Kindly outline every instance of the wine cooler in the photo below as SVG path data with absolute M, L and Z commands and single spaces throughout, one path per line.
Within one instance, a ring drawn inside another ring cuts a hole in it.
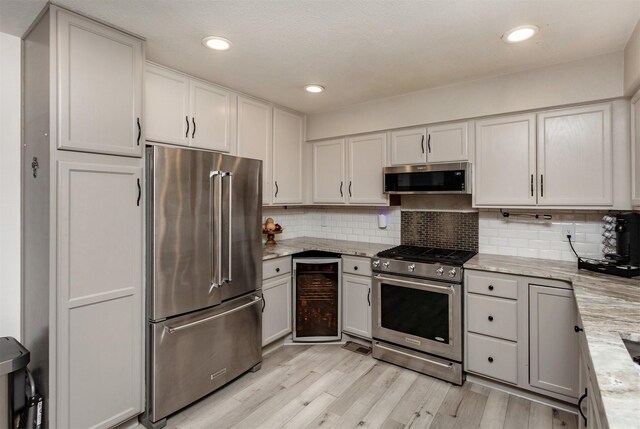
M 341 259 L 337 257 L 315 257 L 311 258 L 293 258 L 294 280 L 294 313 L 293 342 L 316 342 L 337 341 L 341 340 L 342 323 L 341 316 Z

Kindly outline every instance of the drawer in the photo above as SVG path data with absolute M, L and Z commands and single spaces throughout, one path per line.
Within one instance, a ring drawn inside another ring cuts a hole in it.
M 511 383 L 517 384 L 517 344 L 512 342 L 497 339 L 475 334 L 467 333 L 467 370 L 479 374 Z
M 343 273 L 349 273 L 359 275 L 367 276 L 371 276 L 372 273 L 371 268 L 371 259 L 364 257 L 342 256 L 342 269 Z
M 467 271 L 466 286 L 469 292 L 512 299 L 517 299 L 518 285 L 518 281 L 516 277 L 494 273 L 489 273 L 474 271 Z
M 285 257 L 269 260 L 263 262 L 263 280 L 265 280 L 278 276 L 290 273 L 291 271 L 291 256 Z
M 517 312 L 517 301 L 506 299 L 468 293 L 467 296 L 467 329 L 468 331 L 500 338 L 513 341 L 517 341 L 517 329 L 518 325 Z

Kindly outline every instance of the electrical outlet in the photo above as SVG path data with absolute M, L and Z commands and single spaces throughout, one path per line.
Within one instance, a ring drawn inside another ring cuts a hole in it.
M 576 228 L 575 223 L 568 223 L 570 224 L 565 224 L 563 225 L 562 234 L 562 240 L 566 242 L 568 242 L 569 241 L 567 237 L 569 234 L 571 237 L 571 241 L 575 243 L 576 232 Z

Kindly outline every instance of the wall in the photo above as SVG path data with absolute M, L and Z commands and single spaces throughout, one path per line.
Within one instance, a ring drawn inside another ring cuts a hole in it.
M 623 96 L 624 52 L 616 52 L 577 61 L 521 72 L 425 90 L 359 104 L 332 111 L 309 114 L 307 121 L 307 141 L 372 131 L 382 130 L 520 111 L 587 102 Z
M 639 20 L 625 47 L 624 54 L 624 87 L 625 95 L 630 96 L 634 94 L 640 87 L 640 20 Z
M 21 109 L 20 98 L 21 93 L 20 54 L 21 40 L 17 37 L 0 32 L 0 199 L 1 203 L 0 208 L 0 336 L 12 336 L 20 339 L 20 310 L 21 306 L 20 265 L 20 167 L 21 163 L 20 148 Z

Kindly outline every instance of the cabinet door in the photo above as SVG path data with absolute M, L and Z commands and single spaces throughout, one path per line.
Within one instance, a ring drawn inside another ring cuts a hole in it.
M 530 324 L 529 335 L 530 357 L 530 384 L 535 387 L 564 395 L 573 398 L 578 398 L 579 380 L 579 368 L 576 364 L 579 360 L 578 336 L 574 330 L 577 320 L 576 307 L 572 290 L 530 284 L 529 289 L 529 312 Z
M 142 169 L 126 164 L 116 157 L 97 156 L 90 163 L 58 162 L 58 201 L 57 322 L 57 372 L 58 394 L 57 427 L 111 427 L 141 412 L 143 408 L 143 307 L 142 303 L 143 223 Z
M 302 189 L 302 161 L 303 129 L 304 121 L 302 117 L 274 107 L 273 130 L 273 178 L 274 182 L 273 199 L 274 204 L 298 204 L 303 202 Z
M 147 63 L 145 74 L 145 101 L 144 106 L 145 140 L 187 146 L 189 142 L 189 136 L 192 129 L 191 120 L 189 116 L 189 78 L 184 75 Z
M 263 204 L 270 204 L 272 196 L 272 182 L 271 178 L 272 172 L 271 164 L 272 150 L 272 108 L 270 104 L 244 97 L 238 97 L 237 135 L 238 149 L 238 156 L 262 160 L 263 162 Z
M 143 62 L 142 41 L 114 29 L 56 8 L 57 24 L 57 94 L 58 98 L 57 135 L 58 148 L 78 151 L 141 157 L 143 147 L 141 129 L 142 73 Z
M 347 274 L 343 274 L 343 331 L 349 333 L 366 338 L 371 338 L 371 278 L 367 277 Z
M 264 346 L 277 339 L 291 332 L 292 326 L 292 304 L 291 300 L 292 286 L 291 276 L 288 275 L 275 278 L 263 284 L 263 289 L 264 307 L 262 321 L 262 345 Z
M 383 169 L 386 164 L 386 133 L 380 133 L 371 135 L 349 138 L 347 142 L 348 156 L 348 172 L 349 179 L 346 187 L 349 203 L 358 204 L 386 204 L 388 200 L 387 196 L 383 192 L 384 187 L 383 178 Z
M 313 203 L 346 203 L 347 190 L 345 187 L 345 142 L 343 138 L 335 140 L 313 143 Z
M 426 128 L 417 128 L 395 131 L 391 132 L 391 165 L 425 164 L 426 160 Z
M 468 161 L 468 122 L 460 122 L 429 127 L 427 129 L 427 162 L 443 162 Z
M 613 204 L 612 172 L 611 110 L 610 103 L 580 108 L 561 110 L 538 114 L 538 154 L 537 158 L 539 190 L 537 202 L 541 205 L 605 206 Z
M 535 115 L 519 115 L 476 122 L 476 140 L 474 178 L 475 176 L 474 197 L 476 206 L 507 206 L 536 205 L 535 176 L 536 172 L 535 149 Z
M 632 199 L 632 204 L 634 208 L 640 208 L 640 92 L 634 97 L 635 101 L 631 103 L 632 121 Z
M 579 386 L 578 391 L 580 396 L 578 404 L 579 408 L 578 421 L 578 429 L 587 429 L 587 423 L 584 417 L 588 418 L 589 412 L 589 392 L 588 388 L 589 372 L 589 367 L 583 353 L 579 353 Z
M 231 104 L 231 93 L 216 86 L 199 81 L 190 80 L 190 109 L 191 115 L 190 146 L 222 152 L 230 152 L 229 131 Z

